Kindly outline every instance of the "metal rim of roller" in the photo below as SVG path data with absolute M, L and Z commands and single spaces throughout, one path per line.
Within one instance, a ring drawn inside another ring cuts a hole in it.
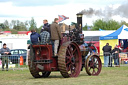
M 60 48 L 59 50 L 58 57 L 58 64 L 60 72 L 64 78 L 72 77 L 76 77 L 80 74 L 82 63 L 82 59 L 80 50 L 78 46 L 75 42 L 65 42 L 67 43 L 63 43 Z

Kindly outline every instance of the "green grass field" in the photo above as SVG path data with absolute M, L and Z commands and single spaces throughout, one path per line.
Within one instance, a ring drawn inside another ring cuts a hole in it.
M 82 71 L 80 75 L 78 77 L 74 78 L 63 78 L 59 72 L 52 72 L 50 76 L 47 78 L 40 78 L 36 79 L 31 76 L 29 72 L 29 70 L 21 70 L 11 71 L 13 70 L 5 71 L 0 71 L 0 85 L 128 85 L 128 67 L 124 66 L 126 67 L 112 67 L 104 68 L 103 66 L 101 74 L 98 76 L 88 76 L 85 71 Z

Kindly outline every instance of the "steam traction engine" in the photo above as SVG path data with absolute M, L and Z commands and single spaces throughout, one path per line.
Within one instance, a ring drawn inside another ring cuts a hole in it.
M 70 77 L 76 77 L 80 74 L 80 70 L 81 72 L 84 66 L 88 75 L 97 75 L 101 72 L 102 64 L 100 59 L 98 55 L 94 54 L 90 55 L 86 60 L 85 57 L 88 53 L 88 52 L 87 48 L 81 48 L 81 46 L 84 42 L 83 39 L 84 37 L 82 33 L 82 28 L 80 27 L 76 27 L 76 29 L 71 32 L 69 29 L 69 33 L 63 33 L 63 38 L 61 42 L 60 46 L 58 50 L 58 57 L 53 56 L 53 52 L 52 45 L 31 45 L 30 48 L 30 54 L 28 58 L 29 65 L 29 69 L 32 76 L 36 78 L 47 77 L 49 76 L 52 71 L 60 71 L 63 77 L 67 78 Z M 80 14 L 78 14 L 77 19 L 77 23 L 79 25 L 77 26 L 82 25 L 82 15 Z

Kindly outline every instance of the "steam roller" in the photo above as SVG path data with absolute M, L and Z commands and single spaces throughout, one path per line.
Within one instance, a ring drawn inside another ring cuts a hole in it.
M 59 71 L 64 78 L 74 77 L 78 77 L 81 71 L 83 71 L 83 69 L 84 67 L 88 75 L 96 76 L 100 74 L 102 67 L 102 63 L 100 58 L 98 54 L 97 55 L 97 50 L 94 51 L 96 52 L 89 55 L 89 51 L 88 48 L 92 48 L 93 45 L 87 46 L 83 46 L 84 42 L 84 34 L 82 34 L 82 14 L 77 14 L 77 24 L 76 28 L 74 28 L 71 32 L 70 25 L 69 28 L 69 32 L 67 33 L 62 32 L 63 37 L 60 42 L 61 43 L 59 46 L 58 52 L 58 56 L 54 56 L 53 53 L 52 44 L 48 44 L 46 45 L 42 44 L 36 45 L 30 45 L 30 49 L 28 59 L 28 64 L 31 75 L 35 78 L 44 78 L 49 77 L 50 73 L 55 71 Z

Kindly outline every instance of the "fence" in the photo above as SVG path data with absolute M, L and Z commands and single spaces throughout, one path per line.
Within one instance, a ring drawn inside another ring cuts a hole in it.
M 2 64 L 4 64 L 5 62 L 4 69 L 6 68 L 6 61 L 8 65 L 8 69 L 19 70 L 27 69 L 26 60 L 26 56 L 12 55 L 0 55 L 0 69 L 2 69 Z
M 123 52 L 119 53 L 119 65 L 122 66 L 128 66 L 128 52 Z M 114 54 L 112 53 L 113 54 L 110 53 L 106 53 L 110 55 L 109 57 L 109 61 L 108 66 L 110 67 L 115 66 L 114 63 L 114 59 L 113 58 Z M 101 56 L 101 55 L 100 54 L 100 56 Z

